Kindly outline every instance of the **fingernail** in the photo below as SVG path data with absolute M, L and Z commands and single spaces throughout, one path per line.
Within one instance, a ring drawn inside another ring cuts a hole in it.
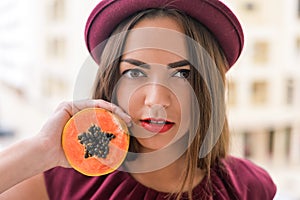
M 131 124 L 132 119 L 131 118 L 129 115 L 125 114 L 124 117 L 124 119 L 127 124 Z
M 127 126 L 130 128 L 132 126 L 132 122 L 130 121 L 131 122 L 127 122 Z

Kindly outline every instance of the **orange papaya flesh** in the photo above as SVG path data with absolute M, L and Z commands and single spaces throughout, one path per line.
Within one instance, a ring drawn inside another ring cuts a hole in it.
M 107 110 L 100 108 L 87 108 L 75 114 L 65 125 L 62 135 L 62 147 L 66 157 L 71 167 L 83 174 L 90 176 L 99 176 L 110 173 L 118 168 L 124 160 L 127 154 L 129 146 L 129 134 L 128 129 L 124 121 L 114 114 Z

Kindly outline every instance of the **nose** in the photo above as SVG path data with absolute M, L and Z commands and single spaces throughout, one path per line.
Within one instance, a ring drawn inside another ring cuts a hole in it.
M 171 93 L 170 89 L 162 85 L 158 84 L 149 84 L 151 85 L 147 85 L 144 89 L 145 89 L 145 95 L 144 104 L 149 107 L 152 107 L 156 105 L 159 105 L 165 108 L 169 107 L 171 103 L 172 91 Z

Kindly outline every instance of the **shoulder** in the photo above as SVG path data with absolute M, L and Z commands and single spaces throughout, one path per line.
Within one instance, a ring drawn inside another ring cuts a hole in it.
M 97 187 L 102 184 L 106 177 L 107 176 L 92 177 L 86 176 L 78 172 L 71 168 L 56 167 L 48 171 L 44 172 L 44 176 L 47 192 L 50 199 L 91 199 L 94 194 L 97 190 Z
M 276 186 L 268 172 L 259 166 L 250 161 L 246 159 L 238 158 L 230 156 L 223 160 L 223 163 L 225 167 L 233 186 L 242 198 L 243 199 L 262 199 L 271 200 L 275 196 L 276 190 Z
M 148 195 L 157 195 L 150 191 L 146 189 L 137 182 L 126 172 L 117 170 L 109 174 L 95 177 L 86 176 L 70 168 L 69 169 L 58 167 L 47 171 L 44 174 L 47 191 L 50 199 L 89 199 L 93 200 L 100 199 L 143 199 L 143 196 Z

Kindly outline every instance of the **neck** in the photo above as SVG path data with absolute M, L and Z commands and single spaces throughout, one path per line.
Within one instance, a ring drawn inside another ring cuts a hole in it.
M 154 171 L 142 173 L 133 173 L 132 176 L 139 182 L 147 187 L 148 187 L 161 192 L 165 192 L 170 193 L 179 192 L 180 189 L 184 179 L 184 174 L 186 171 L 185 167 L 186 159 L 185 161 L 185 156 L 181 156 L 181 157 L 171 164 L 161 169 Z M 195 187 L 203 178 L 205 173 L 199 169 L 197 169 L 194 180 L 193 181 L 193 187 Z M 184 192 L 185 191 L 189 190 L 187 184 L 185 184 L 184 188 Z

